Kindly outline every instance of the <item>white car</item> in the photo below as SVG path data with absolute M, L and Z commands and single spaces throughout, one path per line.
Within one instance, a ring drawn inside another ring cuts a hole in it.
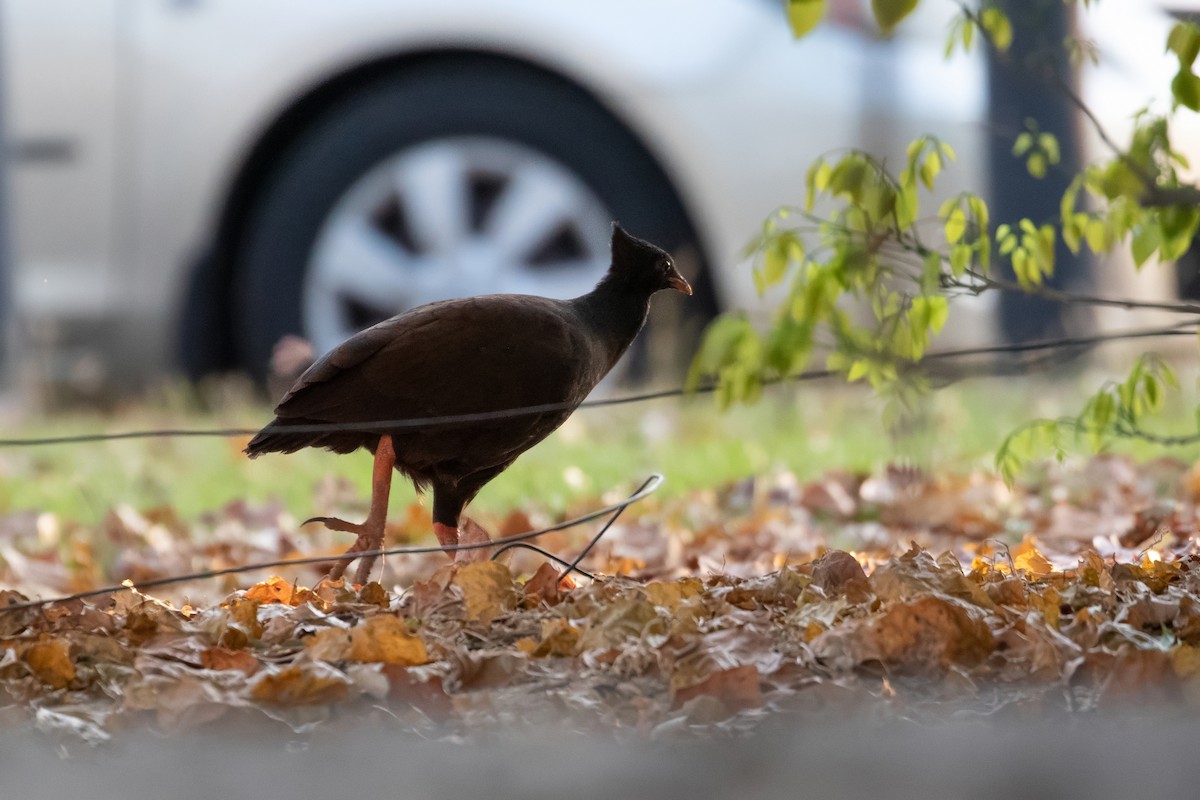
M 181 366 L 192 374 L 237 366 L 261 375 L 274 344 L 286 333 L 301 333 L 323 351 L 370 322 L 423 302 L 470 292 L 528 292 L 567 297 L 587 291 L 607 266 L 610 221 L 678 252 L 699 292 L 682 305 L 658 304 L 657 315 L 754 306 L 758 301 L 739 252 L 773 208 L 803 198 L 803 174 L 814 156 L 855 145 L 899 158 L 910 138 L 933 131 L 960 152 L 946 189 L 983 185 L 985 96 L 982 59 L 943 59 L 942 42 L 953 3 L 928 0 L 893 40 L 879 42 L 862 1 L 831 2 L 830 20 L 799 43 L 789 33 L 780 0 L 115 0 L 6 0 L 0 8 L 12 261 L 12 303 L 45 378 L 145 378 Z

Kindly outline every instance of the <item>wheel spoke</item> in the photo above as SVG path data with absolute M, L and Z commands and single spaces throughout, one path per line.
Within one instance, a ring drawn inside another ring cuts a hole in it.
M 364 217 L 342 217 L 329 229 L 314 256 L 310 275 L 315 284 L 312 290 L 336 297 L 348 297 L 365 305 L 383 310 L 404 308 L 407 303 L 408 285 L 411 273 L 420 271 L 417 259 L 370 226 Z
M 527 161 L 517 169 L 499 198 L 488 222 L 486 234 L 488 244 L 494 247 L 498 259 L 519 262 L 527 258 L 538 245 L 544 243 L 562 223 L 575 217 L 582 205 L 576 188 L 541 163 Z
M 466 162 L 460 149 L 452 144 L 422 148 L 417 155 L 400 162 L 397 167 L 396 182 L 413 236 L 418 244 L 426 253 L 448 253 L 454 249 L 468 230 L 469 206 Z

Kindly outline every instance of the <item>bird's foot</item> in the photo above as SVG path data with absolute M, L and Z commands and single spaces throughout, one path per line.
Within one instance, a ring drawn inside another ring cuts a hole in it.
M 317 522 L 332 530 L 357 534 L 356 541 L 347 549 L 342 558 L 337 561 L 326 577 L 330 580 L 340 580 L 350 562 L 355 559 L 346 557 L 356 553 L 376 551 L 382 549 L 384 537 L 384 520 L 374 520 L 370 518 L 359 524 L 332 517 L 314 517 L 305 521 L 301 526 Z M 355 573 L 354 584 L 365 585 L 369 580 L 371 570 L 378 556 L 372 555 L 359 558 L 359 563 Z

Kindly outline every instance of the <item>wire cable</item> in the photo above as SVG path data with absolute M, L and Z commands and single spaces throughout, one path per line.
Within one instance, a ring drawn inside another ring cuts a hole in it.
M 257 570 L 355 559 L 365 557 L 466 551 L 497 547 L 503 549 L 555 532 L 568 529 L 609 515 L 613 515 L 575 561 L 569 563 L 547 553 L 542 553 L 567 566 L 564 576 L 571 571 L 577 571 L 590 579 L 596 577 L 577 568 L 577 564 L 607 530 L 624 509 L 650 495 L 662 485 L 664 478 L 661 473 L 653 473 L 631 494 L 623 500 L 571 519 L 544 528 L 517 534 L 494 541 L 443 547 L 438 545 L 393 548 L 369 551 L 278 560 L 153 579 L 135 583 L 131 581 L 68 595 L 20 602 L 0 607 L 0 614 L 58 603 L 76 601 L 122 591 L 150 589 L 172 584 L 211 578 Z
M 240 428 L 186 429 L 175 428 L 75 435 L 0 439 L 0 448 L 8 448 L 156 438 L 184 438 L 252 436 L 260 432 L 316 433 L 353 431 L 376 432 L 395 432 L 413 428 L 443 426 L 500 420 L 565 410 L 574 407 L 569 403 L 548 403 L 517 408 L 475 413 L 365 422 L 350 422 Z M 1023 353 L 1058 349 L 1082 351 L 1107 342 L 1134 339 L 1196 335 L 1197 327 L 1193 322 L 1159 328 L 1129 330 L 1075 337 L 1067 337 L 1010 344 L 937 351 L 925 354 L 923 362 L 935 362 L 981 356 Z M 694 394 L 707 394 L 717 390 L 717 383 L 705 383 L 694 388 L 680 387 L 611 398 L 584 401 L 578 408 L 585 409 L 623 405 Z M 835 370 L 820 369 L 806 371 L 793 376 L 763 379 L 762 385 L 769 386 L 826 379 L 842 374 Z M 910 369 L 920 369 L 920 363 L 914 363 Z

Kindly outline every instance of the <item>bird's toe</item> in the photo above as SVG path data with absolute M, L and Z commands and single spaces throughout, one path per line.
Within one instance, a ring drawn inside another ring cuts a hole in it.
M 300 528 L 312 523 L 320 523 L 330 530 L 353 533 L 360 535 L 364 533 L 366 527 L 365 523 L 363 524 L 352 523 L 338 518 L 320 516 L 310 518 L 301 523 Z

